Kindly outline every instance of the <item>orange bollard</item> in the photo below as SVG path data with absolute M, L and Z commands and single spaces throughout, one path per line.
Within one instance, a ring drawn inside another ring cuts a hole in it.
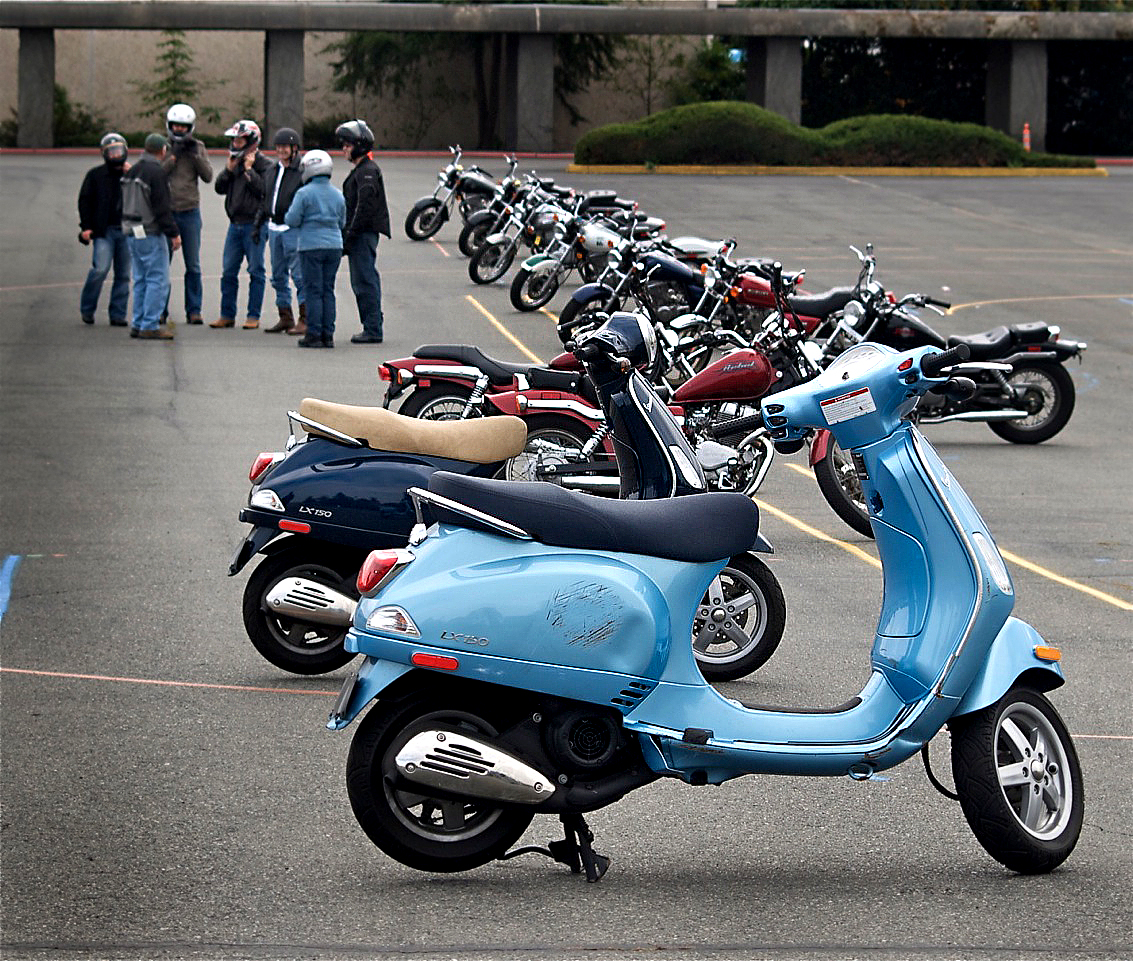
M 1031 135 L 1029 123 L 1025 122 L 1023 126 L 1022 141 L 1023 148 L 1025 152 L 1031 152 Z

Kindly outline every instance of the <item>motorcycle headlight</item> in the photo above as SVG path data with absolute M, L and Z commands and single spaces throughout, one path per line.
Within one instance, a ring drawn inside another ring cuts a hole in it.
M 864 308 L 858 301 L 852 300 L 843 308 L 843 318 L 847 325 L 857 330 L 866 313 Z
M 646 358 L 641 366 L 647 366 L 652 364 L 657 355 L 657 337 L 655 327 L 644 314 L 635 314 L 643 342 Z

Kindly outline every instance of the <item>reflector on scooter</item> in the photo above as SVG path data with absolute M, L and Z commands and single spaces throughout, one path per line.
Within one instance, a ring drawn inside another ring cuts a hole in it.
M 1049 645 L 1039 645 L 1034 648 L 1034 654 L 1038 659 L 1049 662 L 1061 662 L 1062 654 L 1061 650 L 1057 647 Z
M 456 658 L 449 656 L 431 654 L 424 652 L 414 652 L 411 657 L 411 662 L 415 665 L 421 667 L 426 667 L 444 670 L 456 670 L 459 666 L 459 662 Z
M 282 519 L 278 523 L 279 529 L 293 533 L 308 534 L 312 531 L 310 524 L 304 522 Z

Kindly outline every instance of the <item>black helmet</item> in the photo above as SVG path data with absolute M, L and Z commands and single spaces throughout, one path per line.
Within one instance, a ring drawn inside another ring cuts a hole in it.
M 342 124 L 335 130 L 335 136 L 340 142 L 351 145 L 351 159 L 355 160 L 363 156 L 374 147 L 374 137 L 372 131 L 364 121 L 356 119 Z
M 276 131 L 273 141 L 273 146 L 277 147 L 285 145 L 291 146 L 295 148 L 301 148 L 301 143 L 299 135 L 294 129 L 286 127 L 281 127 Z
M 100 140 L 100 150 L 105 163 L 114 166 L 121 166 L 126 162 L 128 151 L 127 142 L 123 136 L 115 132 L 109 132 Z

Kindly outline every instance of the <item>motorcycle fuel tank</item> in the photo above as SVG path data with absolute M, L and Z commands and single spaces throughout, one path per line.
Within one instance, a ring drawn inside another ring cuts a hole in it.
M 673 396 L 673 403 L 680 404 L 700 402 L 754 399 L 766 394 L 778 381 L 778 373 L 769 360 L 761 351 L 749 348 L 736 351 L 715 361 L 679 387 Z

